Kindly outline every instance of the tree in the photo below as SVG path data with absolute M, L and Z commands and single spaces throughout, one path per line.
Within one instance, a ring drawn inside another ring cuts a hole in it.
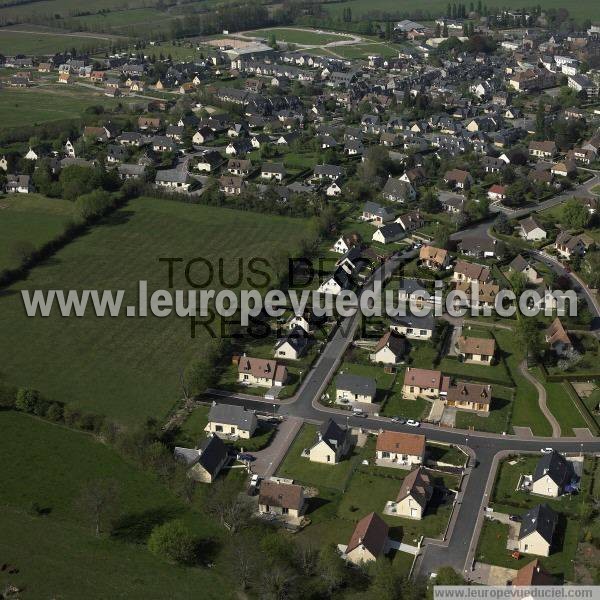
M 248 521 L 253 509 L 245 497 L 240 495 L 236 482 L 229 479 L 221 479 L 212 485 L 206 498 L 204 505 L 205 510 L 211 515 L 217 517 L 223 526 L 232 534 L 238 533 Z
M 535 119 L 535 135 L 538 140 L 545 139 L 546 135 L 546 130 L 545 113 L 544 104 L 541 99 L 538 103 Z
M 589 214 L 587 208 L 580 202 L 574 198 L 570 198 L 563 206 L 562 215 L 562 220 L 568 227 L 580 229 L 585 227 L 588 223 L 589 219 Z
M 100 216 L 106 212 L 112 205 L 112 199 L 110 194 L 103 190 L 96 190 L 77 198 L 76 203 L 80 216 L 85 220 Z
M 587 251 L 581 266 L 582 272 L 584 275 L 589 286 L 596 289 L 600 288 L 600 251 Z
M 36 390 L 28 388 L 19 388 L 17 392 L 15 404 L 15 409 L 28 413 L 34 413 L 36 408 L 40 400 L 40 393 Z
M 91 520 L 96 536 L 99 536 L 102 531 L 112 523 L 117 515 L 119 502 L 119 487 L 117 482 L 113 479 L 96 479 L 88 482 L 82 490 L 78 500 L 79 507 L 86 517 Z
M 195 562 L 197 558 L 197 548 L 198 544 L 196 539 L 191 533 L 185 524 L 180 520 L 174 520 L 155 527 L 152 531 L 148 540 L 148 549 L 154 554 L 167 559 L 167 560 L 184 564 L 191 564 Z
M 525 291 L 527 284 L 527 278 L 525 274 L 517 271 L 511 271 L 507 278 L 517 298 Z
M 343 561 L 333 545 L 327 545 L 320 550 L 318 562 L 318 573 L 323 582 L 328 595 L 331 595 L 333 591 L 342 585 L 345 577 L 345 566 Z
M 526 349 L 527 353 L 533 357 L 537 358 L 541 355 L 543 347 L 541 334 L 538 325 L 537 320 L 533 318 L 520 317 L 517 322 L 516 335 L 518 341 L 521 347 Z
M 401 597 L 401 591 L 403 580 L 401 576 L 393 569 L 389 559 L 382 557 L 377 560 L 373 566 L 373 571 L 372 582 L 369 591 L 369 597 L 379 600 L 394 600 Z

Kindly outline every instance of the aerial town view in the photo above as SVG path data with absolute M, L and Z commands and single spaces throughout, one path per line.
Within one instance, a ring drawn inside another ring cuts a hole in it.
M 543 598 L 600 600 L 600 1 L 440 0 L 119 0 L 0 0 L 0 600 L 426 600 Z

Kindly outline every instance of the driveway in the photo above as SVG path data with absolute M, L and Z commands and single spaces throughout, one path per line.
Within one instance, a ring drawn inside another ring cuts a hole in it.
M 279 466 L 301 427 L 303 423 L 302 419 L 294 417 L 288 417 L 278 425 L 277 432 L 269 445 L 263 450 L 251 453 L 257 458 L 251 465 L 252 472 L 257 474 L 263 478 L 267 478 L 273 475 Z

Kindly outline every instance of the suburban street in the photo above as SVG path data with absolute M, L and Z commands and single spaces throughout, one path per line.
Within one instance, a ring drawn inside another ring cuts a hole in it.
M 449 539 L 442 543 L 426 545 L 416 564 L 415 574 L 427 576 L 446 564 L 452 566 L 468 578 L 473 562 L 490 490 L 494 480 L 498 458 L 512 453 L 535 452 L 549 445 L 561 452 L 579 452 L 600 453 L 600 438 L 580 437 L 544 438 L 494 434 L 475 431 L 443 428 L 435 425 L 424 423 L 419 430 L 429 440 L 459 445 L 468 449 L 472 457 L 455 509 L 454 525 L 449 532 Z M 356 417 L 346 410 L 327 407 L 320 403 L 319 399 L 331 380 L 348 346 L 353 340 L 359 321 L 358 315 L 341 320 L 338 328 L 294 397 L 275 407 L 271 401 L 258 397 L 252 400 L 245 396 L 236 395 L 218 396 L 219 401 L 239 405 L 262 412 L 276 410 L 278 415 L 318 424 L 330 418 L 343 425 L 374 431 L 382 429 L 415 433 L 415 429 L 406 425 L 401 425 L 383 417 Z M 378 269 L 363 290 L 372 289 L 373 280 L 387 277 L 404 262 L 414 257 L 416 251 L 412 250 L 390 260 Z M 587 297 L 596 321 L 600 319 L 600 309 L 587 288 L 583 287 L 581 292 Z M 487 234 L 489 223 L 477 226 Z M 561 269 L 558 264 L 552 267 Z

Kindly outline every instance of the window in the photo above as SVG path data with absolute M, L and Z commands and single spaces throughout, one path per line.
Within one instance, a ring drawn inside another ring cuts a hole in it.
M 286 515 L 289 514 L 289 508 L 285 507 L 283 508 L 282 509 L 282 514 Z
M 231 426 L 230 429 L 230 433 L 235 434 L 236 432 L 236 428 L 235 426 Z
M 425 336 L 427 333 L 427 331 L 425 330 L 420 330 L 420 334 L 421 336 Z
M 223 426 L 221 425 L 217 425 L 216 424 L 215 429 L 218 432 L 222 432 L 223 430 Z
M 329 455 L 327 455 L 327 462 L 331 462 L 331 456 Z

